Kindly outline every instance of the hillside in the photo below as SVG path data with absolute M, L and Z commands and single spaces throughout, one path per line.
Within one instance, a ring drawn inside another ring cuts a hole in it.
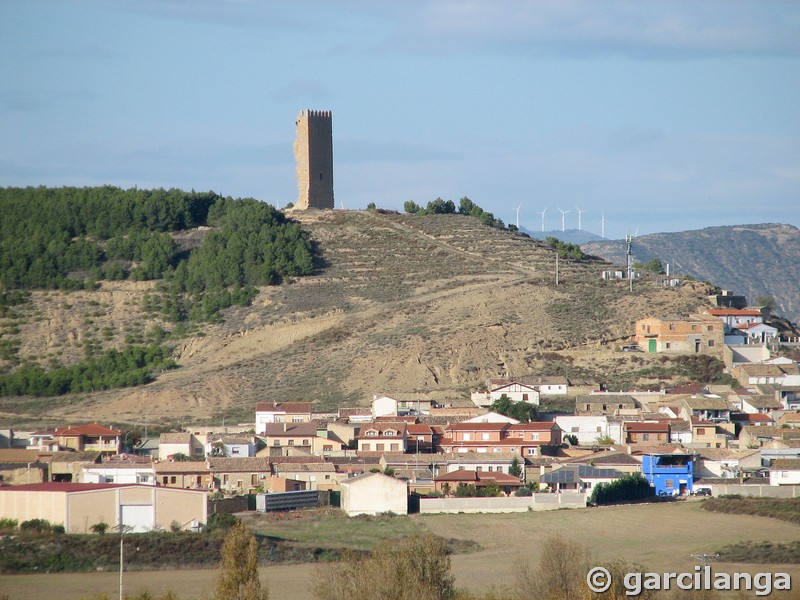
M 675 272 L 689 275 L 743 295 L 753 304 L 759 295 L 771 296 L 776 300 L 778 313 L 796 322 L 800 320 L 800 230 L 790 225 L 778 224 L 714 227 L 684 232 L 643 235 L 634 239 L 633 252 L 636 260 L 643 262 L 656 258 L 672 265 Z M 625 264 L 625 242 L 617 240 L 589 242 L 581 245 L 584 251 L 619 264 Z
M 319 408 L 368 403 L 373 394 L 423 395 L 441 400 L 468 403 L 468 393 L 488 377 L 509 374 L 569 374 L 603 381 L 656 359 L 615 351 L 620 344 L 602 344 L 631 335 L 633 321 L 650 313 L 684 313 L 702 306 L 710 287 L 695 282 L 678 289 L 662 289 L 644 281 L 630 294 L 625 284 L 600 280 L 605 263 L 596 259 L 577 263 L 560 260 L 560 286 L 555 286 L 555 252 L 541 242 L 458 215 L 419 216 L 347 211 L 294 213 L 317 248 L 319 265 L 313 275 L 286 280 L 283 285 L 261 287 L 251 306 L 234 306 L 222 311 L 223 322 L 194 325 L 177 335 L 175 326 L 158 313 L 141 310 L 144 297 L 155 289 L 156 282 L 102 281 L 97 291 L 33 291 L 30 304 L 15 321 L 21 356 L 44 362 L 55 355 L 65 362 L 79 359 L 81 343 L 88 339 L 104 347 L 119 343 L 122 335 L 146 338 L 163 327 L 179 368 L 159 374 L 154 382 L 138 387 L 48 398 L 13 397 L 0 399 L 0 409 L 9 421 L 98 419 L 134 423 L 251 417 L 255 401 L 309 399 Z

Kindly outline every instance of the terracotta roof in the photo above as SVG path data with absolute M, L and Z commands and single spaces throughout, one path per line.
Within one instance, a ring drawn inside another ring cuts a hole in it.
M 279 402 L 275 403 L 261 402 L 257 402 L 255 408 L 256 412 L 270 412 L 301 413 L 311 413 L 312 402 Z
M 782 403 L 777 400 L 773 397 L 762 395 L 744 397 L 741 401 L 746 403 L 755 408 L 770 408 L 779 409 L 783 407 Z
M 550 431 L 554 426 L 557 427 L 556 423 L 551 421 L 547 422 L 537 421 L 538 422 L 533 422 L 514 424 L 509 425 L 507 431 Z
M 626 431 L 631 432 L 662 432 L 667 433 L 670 431 L 670 427 L 669 423 L 638 422 L 627 421 L 624 425 Z
M 347 408 L 339 408 L 338 413 L 339 417 L 360 416 L 371 415 L 371 409 L 367 407 L 351 407 Z
M 273 464 L 275 473 L 295 473 L 310 472 L 314 473 L 321 472 L 335 472 L 336 470 L 334 465 L 329 463 L 310 461 L 312 462 L 298 463 L 283 463 Z
M 749 309 L 709 309 L 707 312 L 711 315 L 718 317 L 723 316 L 763 316 L 761 310 Z
M 429 424 L 409 424 L 407 427 L 407 431 L 409 435 L 432 435 L 433 431 Z
M 729 410 L 730 408 L 726 401 L 721 398 L 701 396 L 699 397 L 693 397 L 685 399 L 684 401 L 688 408 L 692 410 Z
M 208 458 L 208 464 L 212 472 L 248 472 L 271 471 L 268 459 L 263 457 L 227 457 L 225 458 Z
M 361 427 L 358 438 L 375 437 L 380 437 L 388 431 L 397 431 L 400 435 L 395 437 L 402 437 L 407 428 L 407 424 L 403 422 L 390 421 L 392 422 L 376 422 L 364 423 Z M 377 431 L 380 436 L 367 436 L 364 434 L 368 431 Z
M 450 425 L 447 429 L 450 431 L 502 431 L 509 427 L 509 423 L 501 422 L 494 423 L 488 422 L 472 423 L 463 422 Z
M 471 483 L 477 486 L 483 486 L 495 483 L 502 486 L 507 485 L 516 485 L 521 487 L 523 484 L 517 477 L 501 472 L 489 472 L 461 469 L 435 477 L 433 481 L 440 482 L 448 482 Z
M 210 469 L 208 463 L 205 461 L 163 461 L 154 464 L 155 471 L 157 474 L 162 473 L 210 473 Z
M 0 462 L 5 464 L 12 463 L 23 463 L 34 462 L 39 459 L 39 451 L 37 450 L 17 449 L 13 448 L 11 449 L 0 449 Z
M 312 437 L 316 437 L 316 426 L 312 423 L 267 423 L 265 425 L 263 437 L 299 436 Z
M 306 456 L 269 456 L 269 462 L 273 464 L 297 464 L 320 463 L 325 462 L 325 459 L 320 456 L 312 455 Z
M 109 435 L 118 436 L 122 434 L 121 431 L 113 429 L 95 423 L 91 423 L 62 430 L 57 430 L 57 436 L 76 436 L 81 435 L 92 436 Z
M 58 492 L 77 492 L 135 486 L 136 484 L 105 484 L 83 483 L 49 482 L 47 483 L 29 484 L 0 487 L 0 491 L 6 492 L 13 491 Z M 152 488 L 152 486 L 141 486 L 143 487 Z

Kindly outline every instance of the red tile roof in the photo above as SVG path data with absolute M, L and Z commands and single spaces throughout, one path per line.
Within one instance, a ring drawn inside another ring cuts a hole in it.
M 104 484 L 82 483 L 50 482 L 45 483 L 31 484 L 0 487 L 0 491 L 8 492 L 9 491 L 25 491 L 58 492 L 76 492 L 106 489 L 134 486 L 138 484 Z M 143 486 L 148 488 L 153 486 Z
M 280 402 L 276 403 L 258 402 L 255 407 L 256 412 L 274 412 L 299 413 L 311 413 L 312 402 Z
M 433 479 L 437 482 L 447 482 L 472 483 L 477 486 L 487 485 L 493 483 L 500 485 L 516 485 L 521 487 L 523 485 L 517 477 L 501 472 L 481 472 L 463 469 L 462 469 L 438 476 Z
M 81 435 L 92 436 L 109 435 L 118 436 L 122 434 L 121 431 L 113 429 L 95 423 L 91 423 L 62 430 L 57 430 L 57 436 L 77 436 Z
M 670 429 L 669 423 L 636 422 L 625 422 L 624 425 L 626 431 L 633 432 L 661 432 L 668 433 Z
M 762 312 L 760 310 L 752 309 L 709 309 L 708 313 L 714 316 L 762 316 Z

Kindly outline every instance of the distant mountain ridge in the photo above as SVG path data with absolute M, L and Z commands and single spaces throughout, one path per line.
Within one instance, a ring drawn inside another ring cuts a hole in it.
M 581 245 L 588 242 L 605 240 L 602 237 L 585 230 L 572 229 L 568 230 L 564 230 L 536 231 L 528 229 L 524 227 L 520 227 L 520 231 L 536 239 L 544 240 L 549 237 L 554 237 L 564 242 Z
M 792 225 L 767 223 L 746 225 L 710 227 L 698 230 L 643 235 L 632 240 L 635 260 L 643 262 L 656 258 L 671 265 L 672 272 L 686 274 L 745 296 L 752 305 L 760 295 L 773 296 L 777 305 L 777 312 L 795 322 L 800 321 L 800 230 Z M 625 264 L 625 242 L 621 240 L 581 243 L 583 251 L 618 264 Z

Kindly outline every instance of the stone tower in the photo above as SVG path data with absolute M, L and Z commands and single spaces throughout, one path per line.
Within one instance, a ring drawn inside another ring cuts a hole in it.
M 296 121 L 296 139 L 294 143 L 294 152 L 296 160 L 299 194 L 295 208 L 302 209 L 314 208 L 323 209 L 334 209 L 333 175 L 332 111 L 302 110 Z

